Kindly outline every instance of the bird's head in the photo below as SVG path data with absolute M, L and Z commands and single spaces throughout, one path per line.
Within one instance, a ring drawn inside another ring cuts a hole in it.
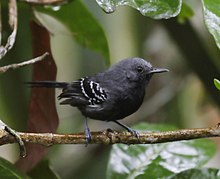
M 123 60 L 116 65 L 123 70 L 126 75 L 127 79 L 132 82 L 134 82 L 141 83 L 146 85 L 149 81 L 151 78 L 153 74 L 158 73 L 167 72 L 170 70 L 163 68 L 157 68 L 153 67 L 150 63 L 145 60 L 141 58 L 136 57 L 134 58 L 130 58 Z

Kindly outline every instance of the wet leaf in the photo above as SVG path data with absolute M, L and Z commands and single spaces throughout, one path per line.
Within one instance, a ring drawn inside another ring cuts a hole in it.
M 218 169 L 208 168 L 205 168 L 201 169 L 192 169 L 181 172 L 177 174 L 170 178 L 171 179 L 181 179 L 179 178 L 184 179 L 215 179 L 220 178 L 220 170 Z
M 220 6 L 220 0 L 203 0 L 203 11 L 205 23 L 209 31 L 213 36 L 218 47 L 219 49 L 220 47 L 220 10 L 219 12 Z
M 96 0 L 96 1 L 101 8 L 107 13 L 111 13 L 115 11 L 117 6 L 127 5 L 132 7 L 136 9 L 142 14 L 145 16 L 152 17 L 150 18 L 157 19 L 166 19 L 177 16 L 180 12 L 182 3 L 182 0 L 136 0 Z
M 216 148 L 214 144 L 211 140 L 205 139 L 198 139 L 196 140 L 174 142 L 158 144 L 149 145 L 135 145 L 131 146 L 120 144 L 114 145 L 111 152 L 107 172 L 107 178 L 149 178 L 153 179 L 154 178 L 167 177 L 185 170 L 193 168 L 202 166 L 215 154 Z M 163 125 L 153 125 L 151 124 L 143 123 L 135 127 L 136 129 L 141 130 L 145 129 L 145 131 L 163 131 L 172 130 L 175 128 L 173 126 Z

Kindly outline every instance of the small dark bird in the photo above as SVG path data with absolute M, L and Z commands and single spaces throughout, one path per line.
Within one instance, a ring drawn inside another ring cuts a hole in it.
M 125 59 L 114 65 L 105 71 L 97 74 L 93 76 L 85 77 L 75 81 L 69 83 L 67 82 L 42 81 L 28 82 L 28 84 L 32 87 L 62 88 L 62 93 L 58 97 L 59 100 L 64 100 L 60 104 L 66 105 L 70 105 L 78 108 L 82 113 L 85 117 L 85 132 L 87 143 L 91 140 L 91 134 L 87 122 L 87 118 L 104 121 L 111 121 L 116 123 L 121 126 L 134 135 L 138 138 L 138 132 L 130 128 L 118 121 L 130 115 L 138 110 L 142 103 L 145 93 L 145 89 L 154 73 L 168 72 L 168 70 L 163 68 L 155 68 L 148 62 L 140 58 L 137 57 Z

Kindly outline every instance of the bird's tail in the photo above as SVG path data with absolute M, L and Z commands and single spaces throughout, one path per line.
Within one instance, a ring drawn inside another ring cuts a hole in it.
M 37 87 L 52 88 L 65 88 L 68 84 L 67 82 L 63 82 L 47 81 L 34 81 L 30 82 L 26 82 L 24 83 L 30 86 L 28 87 Z

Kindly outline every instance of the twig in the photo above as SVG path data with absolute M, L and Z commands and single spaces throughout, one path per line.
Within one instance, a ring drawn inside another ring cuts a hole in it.
M 3 73 L 9 70 L 10 69 L 14 69 L 28 65 L 38 62 L 44 59 L 49 53 L 47 52 L 42 55 L 33 59 L 23 62 L 16 64 L 11 64 L 6 66 L 0 67 L 0 73 Z
M 92 132 L 92 137 L 91 144 L 106 144 L 106 145 L 119 143 L 128 144 L 152 144 L 170 142 L 184 140 L 188 140 L 201 138 L 216 137 L 220 137 L 220 124 L 213 127 L 205 128 L 185 129 L 172 131 L 162 132 L 142 132 L 144 131 L 139 132 L 140 136 L 141 137 L 137 138 L 128 132 L 120 132 L 109 130 L 102 131 L 96 132 Z M 46 146 L 49 146 L 57 144 L 85 144 L 86 141 L 84 133 L 66 134 L 41 133 L 29 133 L 17 132 L 17 133 L 25 143 L 31 143 L 38 144 Z M 15 138 L 7 133 L 3 130 L 0 130 L 0 145 L 17 142 Z
M 8 51 L 13 47 L 15 40 L 17 32 L 17 5 L 16 0 L 10 0 L 9 5 L 9 24 L 10 26 L 13 30 L 9 37 L 8 38 L 7 42 L 5 46 L 0 46 L 0 59 L 5 56 Z
M 15 140 L 19 145 L 20 149 L 20 155 L 21 157 L 25 157 L 26 155 L 26 149 L 24 143 L 19 135 L 16 131 L 12 129 L 8 126 L 1 120 L 0 121 L 0 130 L 3 131 L 4 131 L 13 136 Z

